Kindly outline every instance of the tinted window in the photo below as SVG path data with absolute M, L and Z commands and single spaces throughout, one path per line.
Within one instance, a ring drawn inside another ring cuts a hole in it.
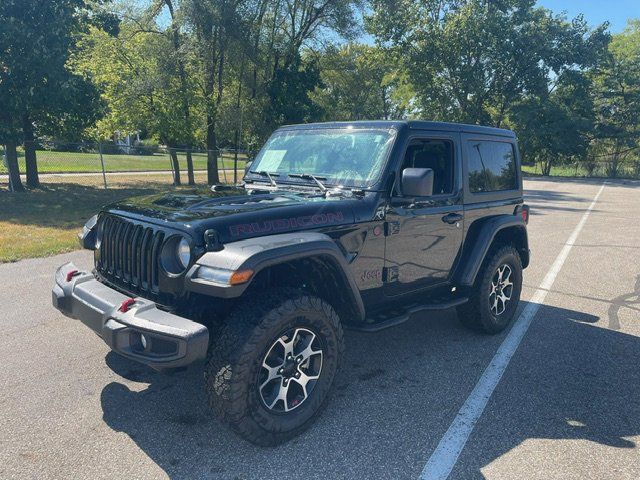
M 474 193 L 516 189 L 516 165 L 513 147 L 510 143 L 487 141 L 469 141 L 469 162 L 468 166 L 470 191 Z

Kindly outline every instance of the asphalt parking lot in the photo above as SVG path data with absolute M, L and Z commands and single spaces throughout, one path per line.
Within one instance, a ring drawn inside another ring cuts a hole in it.
M 531 207 L 529 233 L 532 261 L 524 276 L 522 311 L 534 314 L 528 328 L 518 319 L 523 335 L 494 390 L 476 390 L 487 368 L 496 368 L 496 353 L 510 333 L 485 337 L 465 330 L 457 321 L 455 311 L 417 315 L 404 325 L 374 334 L 346 332 L 346 360 L 330 405 L 311 430 L 285 445 L 271 449 L 253 447 L 221 427 L 207 408 L 199 366 L 167 377 L 111 353 L 101 340 L 78 322 L 65 318 L 51 307 L 50 294 L 55 267 L 69 260 L 89 268 L 92 255 L 80 252 L 0 266 L 0 478 L 79 478 L 346 479 L 397 479 L 434 478 L 431 466 L 450 462 L 450 478 L 531 479 L 640 478 L 640 186 L 640 182 L 603 181 L 555 181 L 532 179 L 525 182 L 526 198 Z M 452 437 L 446 435 L 464 405 L 471 405 L 477 415 Z M 463 445 L 459 455 L 452 453 L 447 438 Z

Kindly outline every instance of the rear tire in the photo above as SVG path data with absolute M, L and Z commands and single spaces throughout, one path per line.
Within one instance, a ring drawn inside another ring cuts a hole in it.
M 233 311 L 211 349 L 205 369 L 205 384 L 210 404 L 218 417 L 246 440 L 261 446 L 273 446 L 286 442 L 308 428 L 327 404 L 331 388 L 343 354 L 343 331 L 338 317 L 333 308 L 322 299 L 294 289 L 279 289 L 267 291 L 246 300 Z
M 520 297 L 522 285 L 522 265 L 520 257 L 516 249 L 510 245 L 505 245 L 492 250 L 484 261 L 473 288 L 472 294 L 468 302 L 456 308 L 460 320 L 463 325 L 473 330 L 489 334 L 496 334 L 502 331 L 510 324 L 517 309 Z

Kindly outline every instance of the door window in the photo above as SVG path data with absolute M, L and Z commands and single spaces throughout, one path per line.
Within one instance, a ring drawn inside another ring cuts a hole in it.
M 515 154 L 512 143 L 503 142 L 470 140 L 468 144 L 469 150 L 468 175 L 469 179 L 469 190 L 473 193 L 501 191 L 516 189 L 517 184 Z
M 454 179 L 454 159 L 453 146 L 452 142 L 447 140 L 426 139 L 424 140 L 413 140 L 407 148 L 403 162 L 402 171 L 406 168 L 429 168 L 433 170 L 434 174 L 434 178 L 433 195 L 449 194 L 453 193 Z

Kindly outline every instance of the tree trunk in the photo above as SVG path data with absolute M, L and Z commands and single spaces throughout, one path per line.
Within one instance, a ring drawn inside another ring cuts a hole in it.
M 177 186 L 181 185 L 180 168 L 176 148 L 169 148 L 169 151 L 172 164 L 174 173 L 174 180 L 173 185 Z
M 188 137 L 187 143 L 189 144 L 187 151 L 188 179 L 190 185 L 194 185 L 192 160 L 191 155 L 192 130 L 190 112 L 190 106 L 188 98 L 188 84 L 184 61 L 181 52 L 181 43 L 179 27 L 176 21 L 172 0 L 165 0 L 165 3 L 169 10 L 172 21 L 171 25 L 173 46 L 177 61 L 178 70 L 178 74 L 180 82 L 180 91 L 184 124 L 184 129 L 187 133 Z
M 37 164 L 35 139 L 34 136 L 33 125 L 28 114 L 23 115 L 23 131 L 25 156 L 26 178 L 26 182 L 29 187 L 34 188 L 39 187 L 39 180 Z
M 244 74 L 245 59 L 243 55 L 242 59 L 241 66 L 238 79 L 238 87 L 236 103 L 236 110 L 238 114 L 238 124 L 236 124 L 235 132 L 234 137 L 235 142 L 234 165 L 234 184 L 237 184 L 237 180 L 238 174 L 237 170 L 238 158 L 239 143 L 240 135 L 240 130 L 242 127 L 241 99 L 242 93 L 242 78 Z M 224 160 L 223 162 L 223 169 L 224 167 Z
M 207 133 L 206 137 L 207 159 L 207 169 L 208 185 L 214 185 L 220 183 L 219 179 L 218 164 L 217 166 L 218 154 L 216 140 L 215 128 L 213 116 L 209 115 L 207 117 Z
M 390 115 L 388 102 L 387 100 L 387 96 L 386 87 L 382 86 L 380 90 L 382 105 L 382 112 L 383 118 L 384 120 L 388 120 Z
M 213 97 L 216 83 L 217 50 L 214 45 L 218 41 L 216 32 L 210 47 L 209 57 L 205 61 L 205 89 L 206 113 L 206 134 L 207 164 L 207 184 L 212 185 L 219 184 L 219 175 L 217 163 L 218 151 L 217 153 L 216 126 L 215 124 L 216 120 L 217 106 Z
M 17 157 L 16 142 L 10 139 L 6 144 L 6 154 L 9 177 L 9 189 L 13 192 L 23 192 L 24 188 L 21 181 Z
M 191 185 L 195 185 L 194 173 L 191 146 L 187 146 L 186 158 L 187 166 L 188 180 L 188 184 Z
M 617 144 L 614 151 L 613 156 L 612 154 L 610 165 L 608 169 L 608 176 L 611 178 L 617 178 L 619 174 L 621 145 Z

